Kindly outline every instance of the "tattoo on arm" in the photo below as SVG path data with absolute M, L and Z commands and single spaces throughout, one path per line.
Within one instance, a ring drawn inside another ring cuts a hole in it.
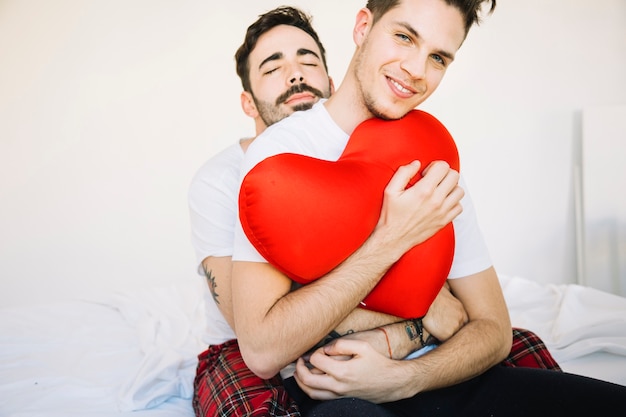
M 426 344 L 423 335 L 423 327 L 421 319 L 415 319 L 413 320 L 409 320 L 405 321 L 405 330 L 410 341 L 417 343 L 419 341 L 423 348 Z
M 218 300 L 219 295 L 216 290 L 217 286 L 215 279 L 215 277 L 212 272 L 212 271 L 205 268 L 204 270 L 208 285 L 212 296 L 216 304 L 220 304 L 219 299 Z

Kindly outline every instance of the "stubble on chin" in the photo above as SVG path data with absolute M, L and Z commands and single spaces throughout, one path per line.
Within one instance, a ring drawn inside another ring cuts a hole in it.
M 387 108 L 378 100 L 370 95 L 364 97 L 365 106 L 372 116 L 380 119 L 388 121 L 393 120 L 397 120 L 403 117 L 407 113 L 396 114 L 400 112 Z

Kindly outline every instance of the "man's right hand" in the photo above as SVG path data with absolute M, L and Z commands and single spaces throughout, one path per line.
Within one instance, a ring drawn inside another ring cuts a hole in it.
M 398 250 L 398 258 L 414 246 L 425 241 L 457 217 L 463 211 L 460 203 L 465 191 L 458 185 L 459 173 L 449 167 L 445 161 L 436 161 L 430 164 L 423 172 L 423 177 L 412 186 L 407 188 L 410 181 L 419 171 L 421 165 L 418 160 L 413 163 L 400 167 L 389 182 L 384 192 L 384 198 L 381 213 L 374 233 L 382 233 L 385 239 Z

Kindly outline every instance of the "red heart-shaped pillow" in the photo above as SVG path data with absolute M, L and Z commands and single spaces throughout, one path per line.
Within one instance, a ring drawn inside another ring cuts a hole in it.
M 382 205 L 384 189 L 398 167 L 420 159 L 423 169 L 436 160 L 446 160 L 453 169 L 459 170 L 459 158 L 454 140 L 444 126 L 430 114 L 414 110 L 401 119 L 393 121 L 370 119 L 359 125 L 352 134 L 342 155 L 337 161 L 327 161 L 296 154 L 278 154 L 264 160 L 255 166 L 244 178 L 239 197 L 240 218 L 244 231 L 254 246 L 267 261 L 296 282 L 306 284 L 324 275 L 341 263 L 363 244 L 373 230 L 378 221 Z M 423 317 L 447 278 L 454 253 L 454 233 L 451 222 L 428 240 L 414 247 L 392 266 L 378 284 L 363 301 L 365 308 L 406 318 Z M 419 172 L 409 186 L 413 185 L 422 176 Z

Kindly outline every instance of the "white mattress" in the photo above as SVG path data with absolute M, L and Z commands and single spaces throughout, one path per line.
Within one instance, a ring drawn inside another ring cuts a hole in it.
M 165 288 L 155 288 L 107 295 L 98 300 L 71 301 L 43 306 L 0 310 L 0 416 L 15 417 L 54 416 L 65 417 L 132 417 L 178 417 L 193 416 L 191 405 L 192 386 L 197 354 L 207 347 L 203 339 L 207 323 L 202 309 L 206 289 L 204 283 L 199 281 Z M 502 283 L 514 325 L 535 331 L 542 337 L 564 370 L 626 385 L 626 299 L 589 288 L 572 285 L 540 285 L 524 279 L 504 277 Z

